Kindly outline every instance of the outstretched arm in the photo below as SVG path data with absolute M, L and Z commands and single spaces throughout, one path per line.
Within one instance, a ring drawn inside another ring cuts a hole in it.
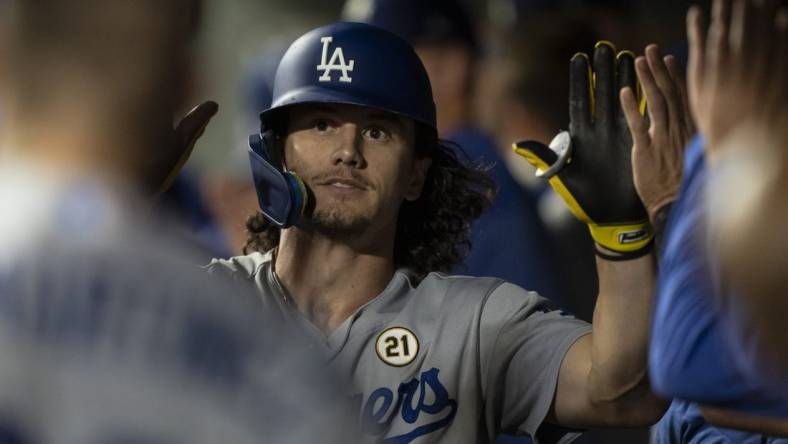
M 564 199 L 577 217 L 586 222 L 596 243 L 599 293 L 594 313 L 592 333 L 578 340 L 569 350 L 562 363 L 549 421 L 568 427 L 606 426 L 631 426 L 655 423 L 665 410 L 666 403 L 653 395 L 648 384 L 646 359 L 655 281 L 655 264 L 651 251 L 653 235 L 647 209 L 636 192 L 632 174 L 632 139 L 617 95 L 622 86 L 635 90 L 636 78 L 633 54 L 625 51 L 617 54 L 611 44 L 602 41 L 596 48 L 593 59 L 593 84 L 587 56 L 577 54 L 570 63 L 570 114 L 571 158 L 557 170 L 550 165 L 560 165 L 563 151 L 556 143 L 551 149 L 534 142 L 520 142 L 515 149 L 548 175 L 551 184 Z
M 575 427 L 604 426 L 636 426 L 653 424 L 663 414 L 667 404 L 653 395 L 648 384 L 646 358 L 654 283 L 654 262 L 651 254 L 640 258 L 627 261 L 608 261 L 598 257 L 597 262 L 600 289 L 594 312 L 592 333 L 579 339 L 568 352 L 562 364 L 550 420 L 564 426 Z
M 639 259 L 631 261 L 613 262 L 599 258 L 597 264 L 600 281 L 600 292 L 595 310 L 593 334 L 567 356 L 566 370 L 571 377 L 567 378 L 566 394 L 572 393 L 584 376 L 589 396 L 572 405 L 571 394 L 562 401 L 560 380 L 556 403 L 556 419 L 560 422 L 580 422 L 591 419 L 592 424 L 599 422 L 626 425 L 649 423 L 659 418 L 665 405 L 654 397 L 648 383 L 646 361 L 654 298 L 654 263 L 650 260 Z M 684 146 L 695 132 L 682 75 L 673 56 L 662 57 L 656 45 L 646 47 L 645 56 L 635 59 L 635 68 L 648 104 L 648 119 L 642 114 L 635 88 L 627 84 L 619 92 L 622 110 L 632 137 L 632 175 L 635 188 L 658 235 L 665 222 L 664 214 L 677 197 L 682 176 Z M 572 413 L 579 414 L 576 418 L 558 416 Z M 580 371 L 584 363 L 589 369 Z M 660 243 L 663 239 L 656 237 L 655 242 Z

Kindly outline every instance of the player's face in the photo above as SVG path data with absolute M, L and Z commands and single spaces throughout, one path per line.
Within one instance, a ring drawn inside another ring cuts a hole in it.
M 414 150 L 414 124 L 411 120 L 373 109 L 346 105 L 305 105 L 291 108 L 288 121 L 289 125 L 285 148 L 285 161 L 288 169 L 299 175 L 314 195 L 315 206 L 310 219 L 316 228 L 338 235 L 355 235 L 364 233 L 376 226 L 378 230 L 395 227 L 400 204 L 406 199 L 414 200 L 419 197 L 429 163 L 429 159 L 417 159 Z

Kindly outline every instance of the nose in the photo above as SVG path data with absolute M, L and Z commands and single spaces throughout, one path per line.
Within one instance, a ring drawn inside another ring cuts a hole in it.
M 338 144 L 333 154 L 333 164 L 350 166 L 356 168 L 364 168 L 365 162 L 361 150 L 362 139 L 359 127 L 353 123 L 345 123 L 340 127 Z

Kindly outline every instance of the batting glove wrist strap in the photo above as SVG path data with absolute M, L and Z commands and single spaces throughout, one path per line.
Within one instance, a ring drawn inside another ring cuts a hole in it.
M 652 252 L 655 242 L 653 239 L 647 243 L 646 246 L 638 250 L 626 253 L 622 252 L 618 252 L 610 255 L 609 250 L 603 251 L 598 242 L 595 246 L 595 252 L 597 256 L 605 260 L 612 261 L 626 261 L 636 259 L 647 255 Z

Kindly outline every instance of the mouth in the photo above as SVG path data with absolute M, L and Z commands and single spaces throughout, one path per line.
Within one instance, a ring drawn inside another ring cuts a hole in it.
M 361 182 L 354 179 L 343 178 L 337 177 L 332 177 L 319 182 L 318 185 L 330 187 L 340 190 L 366 190 L 366 185 Z

